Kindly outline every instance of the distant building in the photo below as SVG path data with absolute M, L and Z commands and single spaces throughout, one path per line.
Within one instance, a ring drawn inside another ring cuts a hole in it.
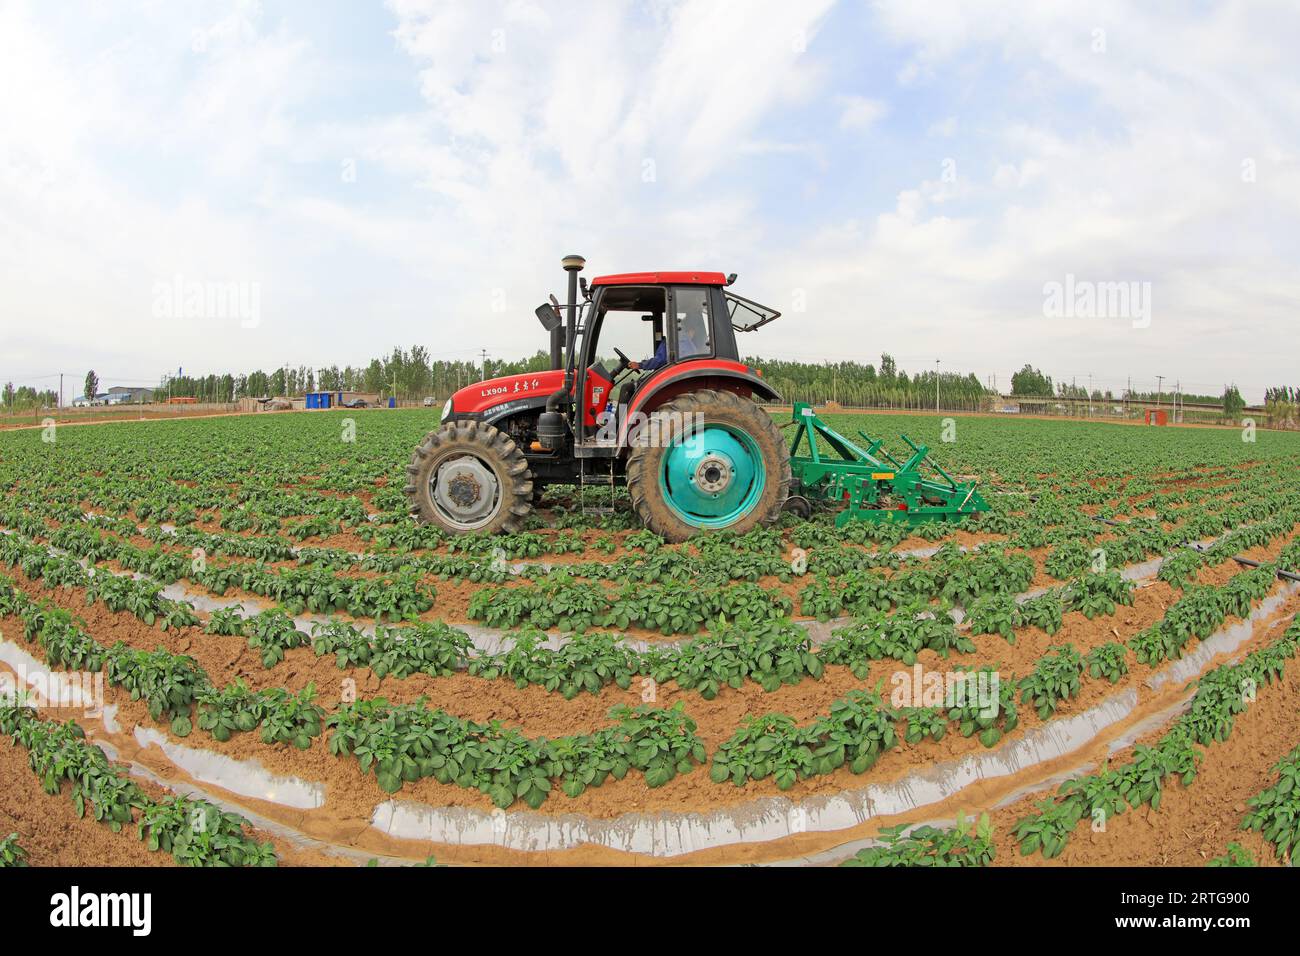
M 110 388 L 105 392 L 99 393 L 89 398 L 85 396 L 76 396 L 71 403 L 72 407 L 83 407 L 125 404 L 145 403 L 153 401 L 153 390 L 148 388 L 115 386 Z
M 135 387 L 115 386 L 108 389 L 106 394 L 109 405 L 122 402 L 139 403 L 153 402 L 153 389 L 142 387 Z

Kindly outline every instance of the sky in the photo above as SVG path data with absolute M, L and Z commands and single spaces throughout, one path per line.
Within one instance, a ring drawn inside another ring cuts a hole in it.
M 162 375 L 354 364 L 417 342 L 441 359 L 518 358 L 547 344 L 532 309 L 551 292 L 564 298 L 563 255 L 585 255 L 586 275 L 681 268 L 739 273 L 734 291 L 782 310 L 783 318 L 740 341 L 744 353 L 812 361 L 895 357 L 903 370 L 969 371 L 1005 390 L 1021 365 L 1105 389 L 1164 387 L 1217 394 L 1231 381 L 1253 402 L 1271 385 L 1296 384 L 1300 284 L 1300 5 L 1284 2 L 982 2 L 978 0 L 726 0 L 551 2 L 123 0 L 110 4 L 0 1 L 0 380 L 74 392 L 90 367 L 108 384 L 155 384 Z

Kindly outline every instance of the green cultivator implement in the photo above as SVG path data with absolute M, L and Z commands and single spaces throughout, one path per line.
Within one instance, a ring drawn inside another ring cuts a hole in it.
M 990 508 L 971 482 L 957 482 L 930 458 L 927 446 L 914 444 L 905 434 L 902 438 L 913 452 L 902 464 L 881 447 L 881 442 L 859 432 L 867 447 L 863 448 L 826 425 L 807 403 L 794 403 L 793 420 L 797 430 L 789 451 L 794 479 L 791 491 L 793 509 L 810 511 L 813 502 L 842 503 L 847 507 L 835 519 L 839 528 L 853 520 L 917 524 L 929 521 L 957 521 Z M 840 457 L 826 457 L 818 446 L 819 438 Z M 935 473 L 929 476 L 922 474 L 922 465 L 928 465 Z M 807 455 L 802 454 L 800 446 L 806 440 Z

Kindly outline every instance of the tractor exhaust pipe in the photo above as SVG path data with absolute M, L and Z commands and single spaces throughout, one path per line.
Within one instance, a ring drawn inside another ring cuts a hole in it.
M 568 276 L 567 315 L 563 329 L 558 327 L 551 332 L 550 347 L 551 369 L 565 368 L 565 377 L 562 387 L 548 397 L 544 413 L 540 416 L 538 424 L 538 451 L 551 451 L 559 447 L 567 433 L 567 424 L 559 410 L 560 405 L 569 397 L 573 389 L 578 285 L 578 274 L 585 265 L 585 259 L 577 254 L 563 257 L 562 264 Z M 567 363 L 562 358 L 563 349 L 569 350 Z
M 563 345 L 567 346 L 575 341 L 578 288 L 578 273 L 585 267 L 585 259 L 578 255 L 568 255 L 563 258 L 562 265 L 568 275 L 567 306 L 567 312 Z M 552 335 L 552 341 L 553 357 L 558 358 L 561 350 L 556 347 L 558 329 Z M 557 359 L 555 368 L 562 367 Z
M 577 298 L 577 274 L 586 264 L 582 256 L 570 255 L 562 259 L 562 265 L 568 273 L 568 291 L 567 302 L 568 312 L 564 325 L 552 330 L 550 334 L 550 367 L 554 370 L 564 368 L 564 350 L 568 341 L 573 341 Z

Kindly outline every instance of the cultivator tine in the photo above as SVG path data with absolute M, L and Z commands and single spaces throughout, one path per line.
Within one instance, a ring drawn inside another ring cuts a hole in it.
M 883 439 L 878 439 L 874 440 L 864 432 L 859 429 L 858 434 L 864 441 L 868 442 L 868 446 L 866 450 L 869 454 L 874 456 L 880 451 L 880 447 L 883 443 Z M 887 458 L 889 453 L 883 452 Z
M 867 451 L 873 457 L 878 454 L 881 455 L 897 468 L 902 467 L 887 450 L 882 447 L 883 439 L 878 439 L 874 440 L 864 432 L 858 431 L 859 436 L 869 443 Z

